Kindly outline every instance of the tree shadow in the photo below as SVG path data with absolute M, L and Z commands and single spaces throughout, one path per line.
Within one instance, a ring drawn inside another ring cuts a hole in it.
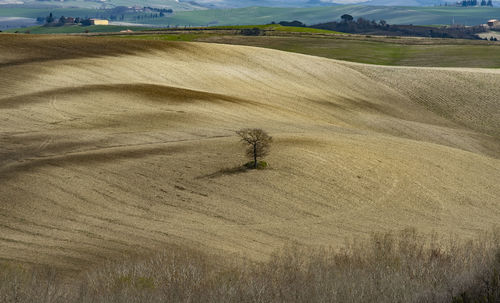
M 224 168 L 217 171 L 213 173 L 208 174 L 197 177 L 197 179 L 210 178 L 215 178 L 227 175 L 234 175 L 244 173 L 248 171 L 250 169 L 248 169 L 244 166 L 235 166 L 237 167 L 228 168 Z

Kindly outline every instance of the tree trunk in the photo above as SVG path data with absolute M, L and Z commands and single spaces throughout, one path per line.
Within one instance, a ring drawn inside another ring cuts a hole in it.
M 256 144 L 254 144 L 253 147 L 254 163 L 254 167 L 256 170 L 257 166 L 257 153 Z

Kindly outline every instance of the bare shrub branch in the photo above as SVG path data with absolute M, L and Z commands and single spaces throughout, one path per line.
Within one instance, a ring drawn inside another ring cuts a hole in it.
M 144 259 L 126 259 L 102 265 L 74 277 L 64 279 L 52 269 L 28 268 L 17 266 L 0 266 L 0 302 L 74 303 L 81 302 L 107 303 L 176 302 L 500 302 L 500 232 L 467 242 L 456 239 L 449 242 L 436 238 L 430 240 L 411 229 L 397 233 L 373 234 L 370 239 L 346 242 L 345 249 L 339 250 L 328 248 L 311 248 L 292 243 L 275 252 L 267 262 L 252 262 L 242 258 L 213 255 L 190 248 L 173 246 L 163 252 Z

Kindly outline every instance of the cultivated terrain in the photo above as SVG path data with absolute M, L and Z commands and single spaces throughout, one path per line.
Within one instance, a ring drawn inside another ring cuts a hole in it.
M 413 226 L 426 235 L 436 232 L 443 236 L 454 234 L 461 238 L 472 237 L 500 222 L 500 85 L 499 69 L 391 67 L 360 64 L 247 46 L 70 36 L 40 36 L 1 34 L 0 43 L 0 255 L 1 260 L 53 265 L 65 269 L 79 270 L 125 254 L 152 253 L 174 243 L 220 254 L 239 253 L 253 260 L 266 260 L 272 251 L 290 241 L 311 246 L 328 245 L 339 248 L 346 237 L 366 238 L 373 231 L 391 231 Z M 240 167 L 246 160 L 235 131 L 244 127 L 261 127 L 274 137 L 268 170 L 241 171 Z

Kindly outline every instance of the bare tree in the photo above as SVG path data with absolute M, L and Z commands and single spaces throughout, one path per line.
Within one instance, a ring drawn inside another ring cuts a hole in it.
M 269 152 L 270 143 L 272 142 L 272 137 L 267 134 L 264 130 L 260 129 L 250 129 L 246 128 L 248 129 L 243 129 L 236 132 L 241 138 L 241 140 L 245 145 L 249 145 L 246 151 L 247 156 L 251 159 L 253 159 L 253 167 L 256 168 L 258 167 L 257 159 L 266 156 Z

